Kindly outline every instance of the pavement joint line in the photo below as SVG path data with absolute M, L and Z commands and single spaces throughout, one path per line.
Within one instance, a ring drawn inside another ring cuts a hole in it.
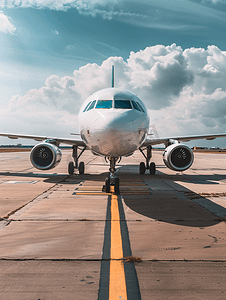
M 100 262 L 104 261 L 108 262 L 112 260 L 110 259 L 84 259 L 74 258 L 76 259 L 70 258 L 55 258 L 57 259 L 51 258 L 10 258 L 0 257 L 0 261 L 73 261 L 84 262 L 82 261 L 89 262 Z M 205 262 L 222 263 L 226 263 L 226 259 L 220 259 L 222 260 L 216 259 L 217 260 L 205 259 L 178 259 L 143 259 L 142 257 L 142 262 L 135 262 L 136 265 L 136 263 L 138 264 L 148 262 L 176 262 L 174 263 L 180 262 L 184 262 L 193 263 L 202 262 L 207 263 Z M 122 258 L 124 259 L 120 259 L 117 261 L 126 261 L 126 258 Z M 127 264 L 131 264 L 131 262 L 124 262 Z
M 95 157 L 93 158 L 89 161 L 85 164 L 87 165 L 91 163 L 91 162 L 96 160 L 98 157 Z
M 98 222 L 109 221 L 111 220 L 99 219 L 98 220 L 92 219 L 94 220 L 88 219 L 6 219 L 9 220 L 12 222 Z M 7 220 L 3 219 L 1 221 L 5 221 Z
M 102 222 L 104 221 L 109 222 L 112 220 L 100 219 L 8 219 L 0 218 L 0 223 L 1 221 L 20 222 L 63 222 Z M 119 220 L 122 222 L 161 222 L 165 223 L 166 219 L 165 220 L 151 219 L 149 220 L 133 219 L 128 220 L 124 219 Z M 181 220 L 167 219 L 168 221 L 179 222 L 188 222 L 186 221 L 195 222 L 200 222 L 203 220 L 198 219 L 194 220 L 188 219 Z M 212 220 L 220 223 L 221 222 L 226 222 L 225 220 L 221 220 L 221 218 Z M 209 221 L 211 220 L 213 219 L 209 219 Z
M 22 209 L 26 206 L 34 201 L 43 194 L 49 191 L 56 186 L 65 179 L 65 178 L 63 179 L 62 179 L 58 182 L 52 186 L 48 188 L 48 189 L 44 191 L 40 194 L 34 198 L 18 208 L 12 211 L 5 216 L 4 215 L 3 219 L 7 220 L 8 218 L 17 212 Z M 68 174 L 66 178 L 69 177 L 69 176 Z

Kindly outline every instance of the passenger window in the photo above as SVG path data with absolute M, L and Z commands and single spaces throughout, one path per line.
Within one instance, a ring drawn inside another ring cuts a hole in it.
M 97 102 L 96 109 L 108 109 L 112 108 L 112 100 L 98 100 Z
M 87 105 L 83 111 L 84 113 L 86 111 L 91 103 L 91 100 Z
M 95 106 L 96 100 L 94 100 L 88 108 L 87 111 L 88 111 L 94 108 Z
M 117 109 L 132 109 L 132 107 L 130 101 L 131 100 L 115 100 L 114 107 Z
M 140 108 L 143 113 L 145 113 L 144 109 L 143 108 L 139 102 L 136 102 L 137 104 Z
M 138 103 L 132 100 L 132 102 L 134 109 L 135 109 L 141 112 L 141 110 L 139 106 L 136 104 Z

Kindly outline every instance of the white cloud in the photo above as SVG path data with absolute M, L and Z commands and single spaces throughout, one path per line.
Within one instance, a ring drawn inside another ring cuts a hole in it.
M 47 8 L 55 10 L 66 10 L 72 8 L 76 8 L 79 10 L 84 11 L 93 10 L 98 7 L 108 6 L 110 7 L 119 1 L 115 0 L 111 0 L 113 1 L 107 0 L 6 0 L 2 2 L 2 5 L 0 1 L 0 6 L 3 7 L 13 8 L 14 7 L 24 7 L 22 8 L 30 7 L 42 9 L 43 8 Z
M 13 34 L 16 30 L 16 28 L 11 23 L 8 17 L 1 11 L 0 12 L 0 32 L 8 33 Z
M 152 121 L 156 126 L 161 136 L 226 132 L 226 53 L 215 46 L 210 46 L 206 49 L 198 48 L 184 49 L 174 44 L 170 46 L 157 45 L 153 47 L 149 47 L 136 53 L 132 52 L 125 62 L 122 57 L 110 57 L 100 65 L 94 64 L 88 64 L 74 71 L 72 76 L 59 77 L 55 75 L 50 76 L 43 87 L 31 90 L 24 96 L 15 96 L 10 100 L 7 108 L 1 115 L 2 122 L 1 126 L 3 131 L 8 131 L 6 118 L 14 120 L 13 124 L 18 128 L 22 126 L 27 133 L 48 134 L 56 135 L 60 132 L 78 131 L 77 115 L 82 102 L 92 93 L 102 88 L 111 87 L 111 66 L 115 64 L 115 86 L 133 91 L 145 102 L 151 113 Z
M 193 74 L 189 69 L 181 47 L 179 47 L 174 44 L 166 47 L 165 46 L 159 45 L 153 47 L 149 47 L 136 53 L 131 53 L 128 60 L 130 83 L 133 90 L 144 98 L 149 99 L 149 105 L 155 109 L 159 109 L 164 106 L 169 106 L 180 93 L 185 86 L 190 85 L 193 81 Z
M 215 3 L 213 4 L 222 3 L 226 4 L 226 1 L 224 0 L 206 0 L 204 1 Z
M 144 0 L 67 0 L 0 0 L 0 7 L 5 8 L 13 8 L 17 7 L 24 8 L 30 7 L 38 9 L 46 9 L 66 11 L 69 9 L 73 8 L 77 9 L 80 14 L 94 16 L 92 17 L 100 16 L 105 19 L 109 20 L 114 19 L 140 27 L 151 28 L 158 28 L 168 30 L 184 30 L 182 31 L 204 29 L 203 24 L 214 20 L 218 22 L 225 22 L 225 14 L 223 11 L 219 11 L 210 6 L 203 4 L 203 1 L 213 1 L 218 2 L 221 0 L 204 0 L 199 3 L 195 3 L 194 1 L 186 0 L 169 1 L 161 0 L 152 0 L 150 1 Z M 203 22 L 200 24 L 201 18 Z
M 124 1 L 116 0 L 7 0 L 0 2 L 0 7 L 5 8 L 16 8 L 14 7 L 26 8 L 30 7 L 38 9 L 43 9 L 48 8 L 48 9 L 65 11 L 71 8 L 77 9 L 81 14 L 88 15 L 95 17 L 99 15 L 103 18 L 110 20 L 114 17 L 118 17 L 122 18 L 126 17 L 131 18 L 137 17 L 139 18 L 143 18 L 143 15 L 135 12 L 125 11 L 121 9 L 117 10 L 114 9 L 115 4 L 121 3 Z

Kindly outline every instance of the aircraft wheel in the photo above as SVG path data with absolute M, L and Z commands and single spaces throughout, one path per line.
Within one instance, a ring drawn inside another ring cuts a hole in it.
M 115 183 L 114 188 L 115 194 L 117 194 L 118 195 L 120 191 L 119 190 L 119 178 L 115 178 Z
M 105 189 L 106 193 L 110 193 L 110 179 L 108 176 L 105 180 Z
M 146 169 L 145 164 L 146 163 L 142 162 L 140 163 L 140 167 L 139 171 L 140 169 L 140 174 L 143 174 L 141 175 L 145 174 Z
M 73 162 L 69 162 L 68 167 L 68 173 L 71 175 L 75 174 L 74 173 L 74 163 Z
M 156 171 L 156 166 L 154 162 L 152 162 L 151 161 L 149 170 L 151 175 L 155 175 Z
M 85 169 L 85 165 L 84 162 L 80 162 L 79 165 L 78 169 L 79 173 L 80 174 L 84 174 Z

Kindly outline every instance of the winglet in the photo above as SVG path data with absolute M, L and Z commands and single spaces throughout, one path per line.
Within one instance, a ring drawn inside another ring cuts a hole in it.
M 112 88 L 114 88 L 114 65 L 112 65 Z

